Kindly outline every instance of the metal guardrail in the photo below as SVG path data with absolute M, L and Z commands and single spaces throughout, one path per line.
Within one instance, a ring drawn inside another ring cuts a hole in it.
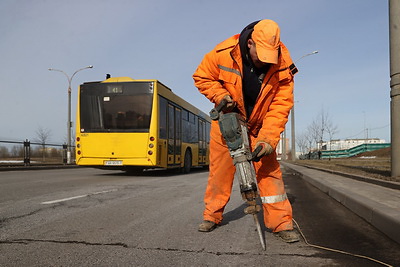
M 61 147 L 62 149 L 62 160 L 63 164 L 67 164 L 67 144 L 55 144 L 47 143 L 31 142 L 27 139 L 24 141 L 19 141 L 21 142 L 15 141 L 6 141 L 0 140 L 0 143 L 11 144 L 18 144 L 23 145 L 23 160 L 24 166 L 30 166 L 31 164 L 31 145 L 39 145 L 45 147 Z

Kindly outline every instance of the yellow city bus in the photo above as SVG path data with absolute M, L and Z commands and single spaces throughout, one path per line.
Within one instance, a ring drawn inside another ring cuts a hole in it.
M 153 168 L 180 168 L 184 173 L 188 173 L 193 166 L 209 166 L 209 140 L 210 120 L 209 116 L 175 94 L 166 86 L 157 80 L 137 80 L 127 77 L 114 77 L 101 82 L 88 82 L 80 85 L 78 96 L 76 127 L 76 164 L 104 168 L 120 169 L 135 172 Z

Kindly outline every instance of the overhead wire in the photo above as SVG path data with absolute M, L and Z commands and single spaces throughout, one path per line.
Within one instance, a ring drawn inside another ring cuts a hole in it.
M 345 139 L 350 139 L 363 133 L 367 130 L 373 131 L 372 130 L 382 129 L 387 127 L 391 125 L 389 124 L 383 126 L 377 127 L 366 129 L 361 130 L 359 133 L 346 137 Z

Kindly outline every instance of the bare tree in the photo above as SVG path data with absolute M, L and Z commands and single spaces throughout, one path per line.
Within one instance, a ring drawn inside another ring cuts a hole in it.
M 325 141 L 325 135 L 327 132 L 329 136 L 329 140 L 331 140 L 334 134 L 338 132 L 337 126 L 333 124 L 331 117 L 327 111 L 325 111 L 322 107 L 321 111 L 312 122 L 310 126 L 311 135 L 315 142 L 318 150 L 321 150 L 323 141 Z
M 338 129 L 337 125 L 333 125 L 333 124 L 330 120 L 329 123 L 328 122 L 326 130 L 329 136 L 329 151 L 331 151 L 331 147 L 332 143 L 333 137 L 337 132 L 338 134 Z M 329 157 L 329 161 L 331 157 L 331 152 L 330 152 Z
M 338 126 L 334 125 L 330 116 L 329 113 L 322 108 L 320 113 L 314 118 L 310 125 L 306 128 L 306 132 L 298 137 L 297 144 L 301 148 L 303 155 L 307 149 L 310 153 L 316 150 L 320 151 L 322 149 L 322 145 L 325 139 L 325 135 L 328 134 L 329 136 L 329 140 L 331 141 L 333 137 L 338 131 Z
M 42 153 L 43 161 L 45 160 L 46 144 L 49 140 L 51 135 L 51 130 L 43 128 L 42 126 L 39 126 L 36 132 L 37 138 L 34 140 L 36 141 L 42 145 Z
M 319 146 L 318 145 L 321 140 L 321 127 L 317 119 L 314 119 L 311 124 L 307 127 L 307 131 L 309 144 L 310 150 L 311 152 L 313 145 Z
M 302 155 L 304 155 L 307 151 L 308 145 L 307 134 L 303 133 L 300 134 L 300 135 L 296 137 L 296 143 L 299 148 Z
M 322 147 L 322 142 L 324 139 L 324 133 L 326 132 L 327 128 L 327 126 L 330 122 L 330 120 L 328 112 L 325 112 L 324 108 L 322 106 L 321 111 L 320 115 L 319 113 L 320 123 L 320 137 L 321 145 Z
M 18 146 L 14 145 L 11 150 L 11 156 L 16 158 L 17 157 L 23 157 L 24 149 L 22 146 Z
M 326 131 L 328 133 L 329 137 L 329 141 L 332 141 L 333 140 L 333 136 L 337 133 L 339 132 L 338 127 L 337 125 L 333 125 L 333 124 L 331 121 L 327 124 Z
M 9 157 L 10 156 L 8 148 L 4 146 L 0 146 L 0 157 L 5 158 Z

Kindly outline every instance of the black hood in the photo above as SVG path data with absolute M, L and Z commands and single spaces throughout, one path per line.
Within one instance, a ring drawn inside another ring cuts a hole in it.
M 247 41 L 251 36 L 252 31 L 253 33 L 254 27 L 260 20 L 259 20 L 249 24 L 249 25 L 244 28 L 240 34 L 239 40 L 239 44 L 242 56 L 242 58 L 246 59 L 247 52 L 248 50 L 247 45 Z M 243 61 L 245 62 L 247 60 L 245 60 Z
M 250 33 L 254 30 L 254 27 L 260 20 L 253 22 L 249 24 L 249 25 L 244 28 L 240 34 L 240 38 L 242 38 L 242 36 L 244 36 L 248 37 Z

